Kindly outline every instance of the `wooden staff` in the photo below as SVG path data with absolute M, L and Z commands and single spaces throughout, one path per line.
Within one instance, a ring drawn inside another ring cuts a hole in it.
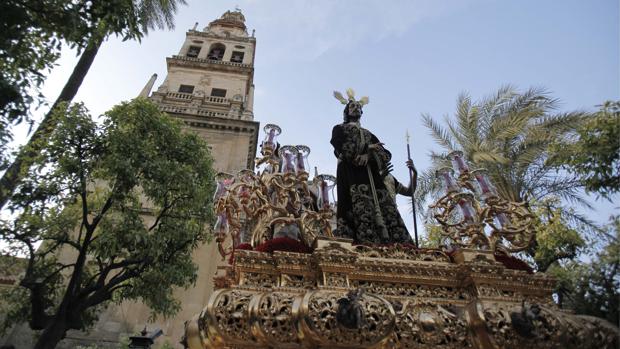
M 409 168 L 410 177 L 411 193 L 411 197 L 413 216 L 414 231 L 415 239 L 415 244 L 416 248 L 419 248 L 417 225 L 416 209 L 414 197 L 416 186 L 413 180 L 414 176 L 414 172 L 413 168 Z M 406 133 L 406 137 L 407 149 L 408 159 L 413 163 L 411 156 L 410 146 L 409 141 L 410 137 L 407 129 Z

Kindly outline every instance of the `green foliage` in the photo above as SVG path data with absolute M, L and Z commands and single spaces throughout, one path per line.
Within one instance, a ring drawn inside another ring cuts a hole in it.
M 553 149 L 558 154 L 552 160 L 566 169 L 575 172 L 581 179 L 582 183 L 588 191 L 596 193 L 607 198 L 612 194 L 620 191 L 620 101 L 613 102 L 609 101 L 602 105 L 600 111 L 589 118 L 576 132 L 576 139 L 563 140 L 555 144 Z
M 442 228 L 440 225 L 430 224 L 425 224 L 425 230 L 426 234 L 420 237 L 420 246 L 423 248 L 439 248 L 443 246 L 446 246 L 448 242 L 446 238 L 441 235 Z
M 561 307 L 574 310 L 578 314 L 585 314 L 604 318 L 615 324 L 620 323 L 620 276 L 619 272 L 620 260 L 620 219 L 616 216 L 608 228 L 609 233 L 602 249 L 592 257 L 589 262 L 571 260 L 565 263 L 556 263 L 549 268 L 549 273 L 555 276 L 558 280 L 556 291 L 559 297 L 559 302 Z
M 564 208 L 559 207 L 559 200 L 546 200 L 542 203 L 535 206 L 533 213 L 536 218 L 536 222 L 535 226 L 536 232 L 535 241 L 528 252 L 533 258 L 537 271 L 545 271 L 553 264 L 562 260 L 571 260 L 576 258 L 583 250 L 585 246 L 585 242 L 581 234 L 569 220 Z
M 564 172 L 558 173 L 559 165 L 547 160 L 555 154 L 549 145 L 572 135 L 591 115 L 580 111 L 564 113 L 556 112 L 558 101 L 554 99 L 543 89 L 532 88 L 521 93 L 510 86 L 504 86 L 492 95 L 475 102 L 466 94 L 459 95 L 455 116 L 451 118 L 446 118 L 443 126 L 427 114 L 423 116 L 426 125 L 443 151 L 431 154 L 432 167 L 420 175 L 417 194 L 418 211 L 423 212 L 425 201 L 432 197 L 437 198 L 444 192 L 435 176 L 435 170 L 451 165 L 446 155 L 453 150 L 462 150 L 472 168 L 487 168 L 490 178 L 500 197 L 515 202 L 526 201 L 538 218 L 536 243 L 526 254 L 539 270 L 546 270 L 554 261 L 575 258 L 583 245 L 581 229 L 593 229 L 593 223 L 575 211 L 564 207 L 562 202 L 576 202 L 588 206 L 581 196 L 579 180 L 572 175 Z
M 533 88 L 521 93 L 509 85 L 499 89 L 496 93 L 474 103 L 466 93 L 458 97 L 456 115 L 452 118 L 445 117 L 444 127 L 429 115 L 423 115 L 423 121 L 443 151 L 431 153 L 432 167 L 420 175 L 417 194 L 420 210 L 424 210 L 423 205 L 429 197 L 437 197 L 441 191 L 434 172 L 441 167 L 451 166 L 446 157 L 447 153 L 453 150 L 461 150 L 474 168 L 486 168 L 492 181 L 501 197 L 514 201 L 539 201 L 548 196 L 552 195 L 571 201 L 583 202 L 578 191 L 578 181 L 571 177 L 556 173 L 558 167 L 545 161 L 549 156 L 549 144 L 564 137 L 574 131 L 589 114 L 581 112 L 555 113 L 559 101 L 550 97 L 546 90 Z
M 46 331 L 86 328 L 96 320 L 98 312 L 112 301 L 140 300 L 148 305 L 155 313 L 170 316 L 179 309 L 179 302 L 172 297 L 174 287 L 189 287 L 196 279 L 196 266 L 192 261 L 192 250 L 210 238 L 207 228 L 212 222 L 213 173 L 211 157 L 206 144 L 197 135 L 182 132 L 179 123 L 158 110 L 154 104 L 142 98 L 114 107 L 97 123 L 89 115 L 85 107 L 79 104 L 58 109 L 67 112 L 53 115 L 59 121 L 44 151 L 36 159 L 24 183 L 14 197 L 11 207 L 14 211 L 14 219 L 3 221 L 0 238 L 9 243 L 3 254 L 23 254 L 28 256 L 28 265 L 20 286 L 13 290 L 12 296 L 21 298 L 10 305 L 19 311 L 9 317 L 7 324 L 27 318 L 33 329 L 43 329 L 41 340 L 45 339 Z
M 7 167 L 6 144 L 12 140 L 10 126 L 28 119 L 28 112 L 31 107 L 43 102 L 43 97 L 38 90 L 59 57 L 62 42 L 79 51 L 90 43 L 102 40 L 109 35 L 120 35 L 124 40 L 133 39 L 140 40 L 149 29 L 173 26 L 172 18 L 178 3 L 184 4 L 184 1 L 155 0 L 111 0 L 101 1 L 79 0 L 5 0 L 0 3 L 0 155 L 0 170 Z

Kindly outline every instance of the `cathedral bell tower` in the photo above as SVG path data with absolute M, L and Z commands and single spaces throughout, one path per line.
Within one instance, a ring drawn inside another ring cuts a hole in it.
M 210 146 L 215 162 L 215 170 L 234 173 L 239 170 L 253 167 L 259 124 L 255 122 L 253 113 L 255 38 L 248 35 L 243 14 L 238 10 L 225 12 L 220 18 L 213 21 L 201 31 L 196 30 L 197 25 L 186 33 L 186 38 L 178 54 L 167 58 L 167 76 L 159 88 L 151 94 L 151 99 L 159 105 L 160 109 L 181 120 L 192 130 L 203 137 Z
M 194 28 L 186 33 L 186 38 L 178 54 L 167 58 L 167 76 L 161 85 L 150 95 L 150 99 L 171 116 L 182 121 L 187 129 L 203 137 L 209 146 L 214 160 L 215 171 L 233 173 L 246 168 L 253 169 L 260 123 L 254 121 L 253 109 L 255 37 L 248 35 L 243 14 L 238 10 L 225 12 L 220 18 L 213 21 L 201 31 Z M 140 302 L 127 302 L 111 307 L 102 315 L 99 323 L 91 333 L 84 336 L 87 340 L 116 342 L 121 334 L 138 333 L 146 324 L 149 329 L 160 328 L 165 335 L 158 342 L 167 342 L 180 349 L 179 341 L 184 334 L 184 322 L 195 314 L 200 313 L 205 306 L 214 289 L 213 279 L 223 262 L 215 241 L 197 248 L 193 253 L 194 262 L 198 267 L 196 284 L 188 289 L 176 289 L 175 298 L 180 301 L 181 310 L 171 319 L 158 318 L 151 323 L 150 309 Z M 140 95 L 147 97 L 154 80 L 153 76 Z

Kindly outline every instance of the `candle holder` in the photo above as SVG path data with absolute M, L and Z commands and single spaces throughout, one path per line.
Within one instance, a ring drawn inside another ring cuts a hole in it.
M 255 175 L 253 171 L 245 169 L 238 172 L 236 176 L 236 180 L 237 185 L 236 192 L 239 198 L 243 200 L 248 198 L 251 193 L 251 189 L 255 180 Z
M 464 155 L 462 151 L 453 151 L 447 155 L 448 159 L 452 162 L 452 165 L 455 171 L 461 176 L 469 172 L 469 168 L 464 158 Z
M 331 202 L 335 202 L 335 200 L 330 200 L 330 192 L 333 198 L 333 189 L 336 184 L 336 177 L 328 174 L 321 174 L 314 177 L 313 182 L 317 189 L 317 205 L 320 210 L 331 210 L 332 206 Z
M 281 147 L 280 148 L 279 152 L 281 167 L 281 173 L 296 173 L 296 162 L 298 151 L 296 147 L 291 145 L 286 145 Z
M 215 202 L 226 194 L 229 186 L 233 183 L 235 179 L 233 175 L 228 173 L 220 172 L 215 175 L 216 189 L 214 195 L 214 202 Z
M 460 191 L 460 189 L 456 181 L 453 176 L 455 172 L 449 167 L 443 167 L 436 171 L 436 176 L 440 178 L 443 187 L 447 194 Z
M 430 206 L 433 211 L 433 216 L 442 228 L 441 234 L 451 242 L 460 247 L 498 251 L 509 253 L 521 251 L 528 248 L 535 234 L 534 217 L 525 202 L 513 202 L 501 198 L 492 183 L 486 169 L 478 169 L 470 171 L 462 151 L 454 151 L 447 155 L 453 164 L 454 171 L 448 167 L 439 169 L 435 174 L 442 180 L 442 185 L 447 193 Z M 455 170 L 460 174 L 456 181 L 453 175 Z
M 482 168 L 471 171 L 471 175 L 475 178 L 475 182 L 477 183 L 476 187 L 480 195 L 483 199 L 487 199 L 491 197 L 497 196 L 497 192 L 495 188 L 492 184 L 489 178 L 487 170 Z
M 277 142 L 277 136 L 281 134 L 282 130 L 278 125 L 272 124 L 266 124 L 263 129 L 265 133 L 265 138 L 261 145 L 261 154 L 266 157 L 271 156 L 274 152 L 276 148 Z
M 309 147 L 304 145 L 296 145 L 297 152 L 296 159 L 296 171 L 298 176 L 302 181 L 306 181 L 309 176 L 308 170 L 310 167 L 308 161 L 308 157 L 311 151 Z

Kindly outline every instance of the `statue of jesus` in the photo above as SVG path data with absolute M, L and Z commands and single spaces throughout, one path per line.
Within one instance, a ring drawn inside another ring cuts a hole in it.
M 352 90 L 347 89 L 348 101 L 338 92 L 334 92 L 334 96 L 346 105 L 344 111 L 344 122 L 335 126 L 332 131 L 331 143 L 338 161 L 337 172 L 337 192 L 338 196 L 337 211 L 337 235 L 352 238 L 354 243 L 379 244 L 402 243 L 412 243 L 412 240 L 400 215 L 392 195 L 384 183 L 389 174 L 391 154 L 383 145 L 375 135 L 360 125 L 363 105 L 368 104 L 368 98 L 364 97 L 357 101 Z M 393 181 L 393 177 L 389 177 L 387 181 Z

